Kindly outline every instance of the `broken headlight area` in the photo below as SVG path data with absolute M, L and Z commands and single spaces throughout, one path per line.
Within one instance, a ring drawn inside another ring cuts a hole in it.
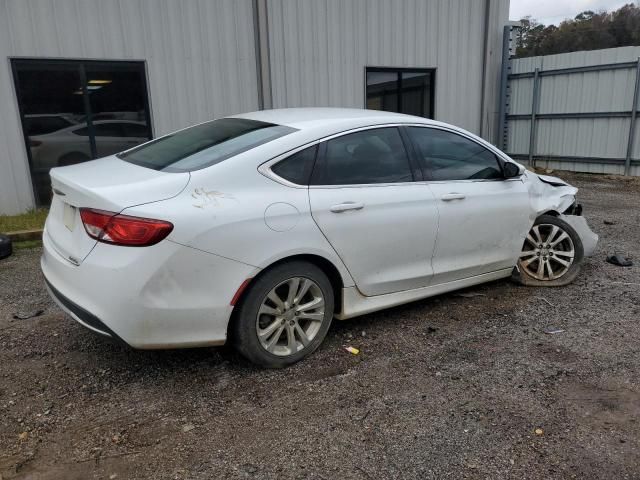
M 583 209 L 582 205 L 577 202 L 577 200 L 576 200 L 562 213 L 565 215 L 582 216 Z

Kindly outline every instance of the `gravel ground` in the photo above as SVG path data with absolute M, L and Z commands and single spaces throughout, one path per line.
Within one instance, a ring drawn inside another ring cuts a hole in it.
M 484 295 L 470 298 L 450 294 L 344 322 L 334 322 L 325 343 L 314 356 L 286 370 L 264 371 L 251 366 L 228 348 L 154 352 L 134 351 L 98 338 L 62 314 L 46 296 L 38 266 L 40 250 L 25 250 L 0 263 L 0 479 L 123 479 L 127 478 L 181 479 L 242 478 L 298 479 L 377 478 L 640 478 L 640 268 L 619 268 L 604 262 L 605 254 L 617 251 L 640 260 L 640 181 L 571 174 L 562 175 L 578 187 L 588 220 L 601 239 L 597 255 L 588 260 L 574 285 L 556 289 L 525 288 L 502 280 L 466 291 Z M 45 311 L 34 319 L 16 320 L 14 312 Z M 342 348 L 349 343 L 362 350 L 356 357 Z M 550 326 L 566 330 L 553 336 L 543 332 Z

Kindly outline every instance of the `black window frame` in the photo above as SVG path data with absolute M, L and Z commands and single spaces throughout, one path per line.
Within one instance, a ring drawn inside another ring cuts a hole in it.
M 382 73 L 397 73 L 396 85 L 397 103 L 397 111 L 394 113 L 402 113 L 402 73 L 429 73 L 431 78 L 431 85 L 429 105 L 431 112 L 423 112 L 422 118 L 435 119 L 436 106 L 435 105 L 436 77 L 436 68 L 422 68 L 400 67 L 386 67 L 366 66 L 364 73 L 365 94 L 364 97 L 364 108 L 368 108 L 368 103 L 369 95 L 368 91 L 367 74 L 379 72 Z
M 373 125 L 344 132 L 326 139 L 319 143 L 313 170 L 308 186 L 324 188 L 338 188 L 351 186 L 358 187 L 368 186 L 373 187 L 377 187 L 393 185 L 396 186 L 410 184 L 424 180 L 423 172 L 420 165 L 416 163 L 416 159 L 413 145 L 408 137 L 407 132 L 403 130 L 402 125 Z M 332 184 L 322 183 L 325 177 L 326 167 L 326 159 L 327 143 L 332 140 L 364 131 L 372 130 L 387 129 L 396 129 L 398 132 L 405 150 L 412 178 L 410 181 L 402 182 L 371 183 L 351 184 Z
M 41 206 L 47 205 L 39 198 L 38 192 L 33 182 L 34 164 L 29 143 L 29 136 L 24 124 L 25 110 L 22 100 L 21 87 L 19 79 L 19 71 L 21 66 L 45 68 L 49 65 L 53 68 L 59 67 L 76 68 L 79 75 L 80 87 L 83 93 L 83 99 L 90 151 L 92 159 L 98 158 L 93 121 L 94 122 L 92 109 L 89 97 L 87 67 L 99 67 L 108 68 L 129 67 L 137 69 L 141 75 L 141 81 L 144 108 L 145 112 L 145 121 L 148 126 L 149 141 L 155 138 L 151 112 L 149 96 L 150 92 L 149 87 L 147 60 L 112 60 L 106 59 L 102 60 L 77 58 L 61 59 L 55 59 L 43 57 L 9 57 L 14 90 L 14 96 L 17 106 L 27 158 L 31 185 L 36 205 Z
M 419 164 L 421 170 L 425 181 L 442 183 L 451 182 L 492 182 L 509 180 L 504 175 L 504 166 L 506 162 L 502 157 L 492 150 L 468 136 L 456 131 L 432 125 L 409 124 L 401 127 L 404 131 L 408 141 L 411 145 L 411 153 L 414 157 L 414 161 Z M 441 131 L 459 136 L 469 141 L 474 143 L 485 150 L 491 153 L 495 158 L 502 174 L 502 178 L 484 179 L 461 179 L 439 180 L 434 180 L 431 168 L 420 153 L 419 147 L 412 138 L 408 130 L 410 128 L 422 128 L 432 130 Z

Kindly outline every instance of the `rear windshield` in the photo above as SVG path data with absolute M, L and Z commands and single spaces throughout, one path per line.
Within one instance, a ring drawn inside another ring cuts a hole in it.
M 194 126 L 145 144 L 117 155 L 121 159 L 134 164 L 156 170 L 170 172 L 187 172 L 204 168 L 221 162 L 234 156 L 293 132 L 294 128 L 268 123 L 245 119 L 231 118 L 225 118 Z

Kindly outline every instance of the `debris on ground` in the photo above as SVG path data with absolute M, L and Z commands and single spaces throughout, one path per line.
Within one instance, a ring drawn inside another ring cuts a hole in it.
M 628 267 L 632 266 L 633 262 L 625 257 L 619 254 L 613 254 L 615 255 L 608 256 L 606 260 L 609 263 L 617 266 Z
M 196 428 L 195 427 L 193 424 L 186 424 L 182 426 L 182 431 L 186 433 L 190 431 Z
M 553 335 L 565 332 L 565 330 L 563 329 L 558 328 L 554 327 L 548 327 L 544 329 L 544 333 L 547 334 Z
M 453 296 L 459 297 L 466 298 L 482 297 L 486 297 L 486 294 L 474 292 L 466 292 L 462 293 L 458 293 Z
M 536 428 L 535 430 L 535 434 L 539 436 L 544 434 L 544 432 L 542 428 Z
M 360 350 L 354 347 L 350 346 L 345 346 L 347 347 L 344 347 L 346 351 L 354 355 L 358 355 L 360 352 Z
M 556 306 L 545 298 L 543 297 L 535 297 L 543 301 L 549 305 L 553 307 L 555 307 Z
M 16 319 L 20 320 L 24 320 L 40 316 L 44 313 L 44 309 L 40 309 L 29 312 L 18 312 L 13 315 L 13 318 Z
M 616 223 L 617 222 L 610 220 L 606 220 L 606 219 L 602 222 L 606 225 L 615 225 Z

